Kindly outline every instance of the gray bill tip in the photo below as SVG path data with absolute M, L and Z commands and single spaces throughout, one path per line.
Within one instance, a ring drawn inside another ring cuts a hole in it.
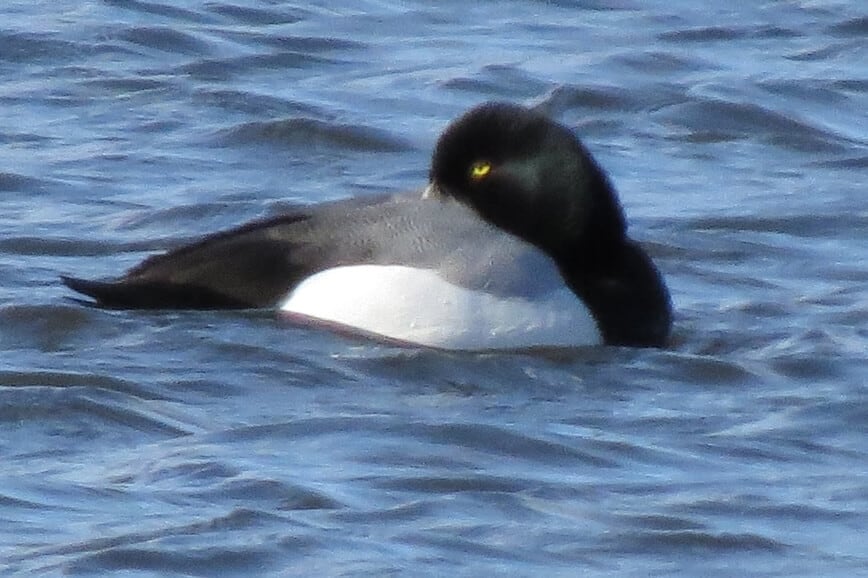
M 423 199 L 439 199 L 444 196 L 441 189 L 437 183 L 432 181 L 428 185 L 425 189 L 422 196 Z

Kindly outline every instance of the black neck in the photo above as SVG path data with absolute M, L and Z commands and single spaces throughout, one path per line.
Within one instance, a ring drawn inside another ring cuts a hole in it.
M 619 244 L 606 246 L 596 251 L 586 249 L 583 255 L 571 258 L 562 257 L 557 260 L 565 279 L 571 288 L 588 306 L 597 321 L 605 343 L 612 345 L 645 346 L 661 346 L 665 344 L 671 325 L 671 306 L 669 294 L 660 274 L 646 253 L 633 240 L 625 239 Z

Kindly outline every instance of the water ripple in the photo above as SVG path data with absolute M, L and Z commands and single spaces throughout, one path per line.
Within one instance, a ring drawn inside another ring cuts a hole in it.
M 868 87 L 863 71 L 866 16 L 855 3 L 766 2 L 710 7 L 686 3 L 580 0 L 474 3 L 359 0 L 351 5 L 232 1 L 107 0 L 87 3 L 4 3 L 0 9 L 0 101 L 6 114 L 0 136 L 0 456 L 0 549 L 7 574 L 74 574 L 477 575 L 730 575 L 738 567 L 763 575 L 853 576 L 866 568 L 865 546 L 865 380 L 868 333 L 864 114 Z M 122 311 L 80 306 L 60 283 L 57 274 L 114 275 L 146 256 L 245 220 L 332 198 L 422 186 L 436 136 L 455 115 L 488 98 L 538 106 L 578 130 L 620 189 L 630 226 L 666 276 L 677 312 L 674 337 L 662 351 L 619 348 L 468 354 L 395 347 L 282 322 L 269 311 L 215 312 Z
M 5 172 L 0 172 L 0 191 L 30 192 L 34 193 L 43 191 L 49 183 L 45 180 L 15 173 Z M 38 142 L 45 140 L 35 135 L 0 135 L 0 142 L 8 143 L 11 142 Z
M 618 543 L 616 550 L 623 551 L 645 552 L 649 549 L 656 551 L 682 551 L 686 549 L 708 552 L 723 551 L 737 552 L 754 551 L 782 552 L 788 549 L 788 545 L 761 535 L 747 533 L 716 533 L 692 531 L 680 531 L 660 532 L 646 532 L 630 534 L 619 534 L 616 539 Z
M 846 20 L 832 26 L 828 29 L 830 33 L 837 36 L 861 38 L 864 39 L 868 34 L 868 16 L 862 16 Z
M 403 152 L 413 150 L 412 146 L 407 142 L 382 130 L 360 125 L 347 124 L 302 117 L 269 121 L 244 123 L 223 133 L 222 138 L 226 143 L 280 145 L 281 147 L 328 148 L 358 152 Z
M 81 51 L 80 45 L 73 42 L 57 39 L 48 34 L 40 33 L 21 33 L 0 31 L 0 61 L 18 64 L 27 63 L 37 64 L 41 63 L 50 64 L 56 64 L 58 59 L 62 61 L 74 59 Z
M 790 29 L 773 26 L 739 27 L 710 26 L 706 27 L 684 29 L 662 33 L 657 36 L 660 40 L 677 43 L 731 41 L 748 38 L 792 38 L 802 36 L 800 32 Z
M 149 2 L 141 0 L 102 0 L 106 5 L 116 7 L 121 9 L 134 11 L 142 14 L 159 16 L 174 21 L 198 23 L 212 23 L 213 19 L 201 13 L 183 8 L 157 2 Z
M 265 70 L 310 69 L 322 67 L 339 62 L 332 59 L 300 52 L 283 51 L 278 53 L 268 54 L 247 55 L 232 58 L 212 59 L 204 59 L 178 67 L 179 72 L 203 80 L 228 80 L 234 76 L 248 73 L 252 70 L 260 71 Z
M 198 39 L 193 34 L 181 32 L 167 27 L 156 26 L 128 28 L 119 35 L 123 40 L 146 48 L 150 48 L 171 53 L 177 53 L 189 55 L 203 55 L 209 52 L 209 44 Z
M 301 21 L 307 15 L 301 8 L 291 7 L 257 8 L 242 6 L 226 3 L 215 3 L 207 4 L 207 9 L 228 19 L 242 24 L 254 26 L 263 26 L 289 24 Z
M 746 103 L 707 98 L 701 101 L 676 105 L 660 113 L 669 123 L 689 130 L 694 142 L 715 142 L 757 138 L 779 147 L 805 153 L 828 152 L 838 153 L 850 150 L 851 144 L 849 140 L 813 125 L 805 120 L 797 119 L 755 103 Z

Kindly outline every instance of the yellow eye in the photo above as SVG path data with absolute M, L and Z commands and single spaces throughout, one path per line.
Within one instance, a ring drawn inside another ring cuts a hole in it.
M 490 172 L 492 168 L 491 164 L 486 161 L 477 161 L 472 164 L 470 168 L 469 175 L 472 180 L 477 181 L 484 179 Z

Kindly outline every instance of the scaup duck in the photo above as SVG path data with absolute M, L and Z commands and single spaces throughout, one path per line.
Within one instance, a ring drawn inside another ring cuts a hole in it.
M 624 213 L 606 174 L 572 131 L 537 111 L 512 104 L 488 103 L 475 107 L 449 125 L 436 143 L 426 192 L 323 203 L 205 237 L 199 241 L 147 259 L 116 280 L 104 282 L 63 276 L 64 283 L 104 307 L 163 309 L 275 308 L 291 319 L 319 322 L 394 341 L 446 349 L 476 350 L 593 345 L 663 346 L 672 325 L 671 298 L 659 272 L 642 248 L 627 236 Z

